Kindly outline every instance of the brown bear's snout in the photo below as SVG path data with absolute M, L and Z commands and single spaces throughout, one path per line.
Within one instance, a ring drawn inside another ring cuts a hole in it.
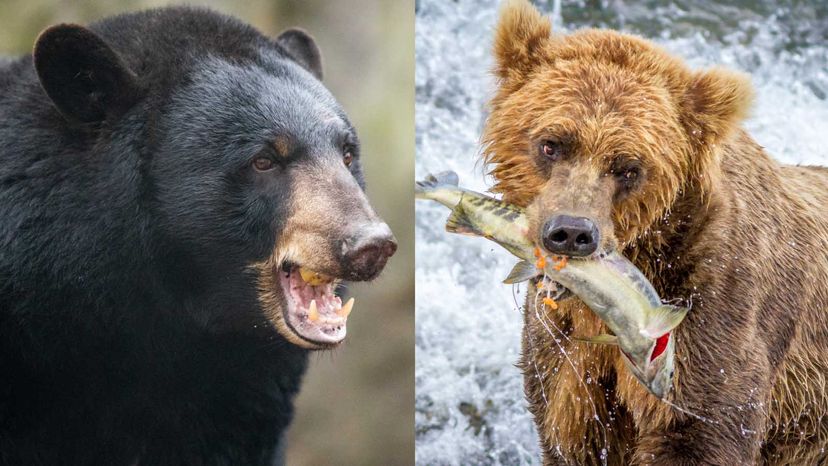
M 360 230 L 348 241 L 343 246 L 343 257 L 348 273 L 348 278 L 352 280 L 369 280 L 374 278 L 381 272 L 389 258 L 396 252 L 397 246 L 396 240 L 387 224 L 378 222 Z
M 600 234 L 595 222 L 588 218 L 565 215 L 556 215 L 544 224 L 541 235 L 542 244 L 552 254 L 580 257 L 590 255 L 597 250 L 600 239 Z

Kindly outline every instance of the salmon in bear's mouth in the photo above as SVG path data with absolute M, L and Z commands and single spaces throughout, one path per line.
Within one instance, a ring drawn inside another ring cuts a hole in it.
M 339 280 L 294 264 L 285 263 L 278 273 L 286 305 L 282 311 L 285 324 L 299 337 L 315 345 L 331 346 L 340 343 L 346 337 L 346 323 L 354 302 L 353 297 L 343 305 L 341 299 L 334 294 Z
M 570 290 L 559 283 L 549 278 L 542 275 L 540 275 L 530 280 L 537 290 L 542 290 L 556 301 L 562 301 L 576 296 Z

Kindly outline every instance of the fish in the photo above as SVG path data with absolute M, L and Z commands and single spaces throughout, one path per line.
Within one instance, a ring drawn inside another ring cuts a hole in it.
M 472 236 L 480 236 L 496 242 L 517 257 L 522 259 L 532 256 L 535 246 L 529 239 L 529 223 L 524 209 L 483 194 L 459 187 L 459 178 L 454 171 L 446 171 L 435 175 L 428 175 L 424 180 L 415 182 L 415 198 L 435 201 L 453 210 L 448 218 L 445 227 L 448 232 Z
M 630 372 L 655 396 L 663 400 L 670 391 L 674 375 L 675 343 L 672 332 L 683 320 L 690 309 L 663 303 L 654 287 L 638 268 L 617 251 L 602 253 L 586 258 L 549 258 L 531 241 L 525 210 L 488 196 L 459 187 L 459 179 L 455 172 L 443 172 L 416 183 L 415 192 L 417 198 L 436 201 L 452 209 L 446 225 L 446 231 L 487 238 L 521 259 L 503 282 L 517 283 L 543 276 L 540 291 L 547 294 L 542 302 L 553 306 L 552 290 L 562 288 L 576 295 L 605 322 L 612 334 L 572 337 L 577 341 L 595 344 L 617 345 Z
M 689 308 L 663 303 L 653 286 L 629 260 L 615 251 L 599 255 L 593 259 L 570 259 L 564 267 L 558 268 L 549 263 L 544 269 L 544 280 L 541 291 L 554 289 L 552 284 L 559 284 L 576 295 L 597 315 L 602 319 L 612 333 L 593 336 L 575 336 L 574 340 L 588 343 L 617 345 L 628 368 L 635 377 L 656 397 L 663 399 L 670 391 L 674 374 L 675 340 L 672 332 L 685 318 Z M 526 268 L 536 266 L 526 261 L 519 267 Z

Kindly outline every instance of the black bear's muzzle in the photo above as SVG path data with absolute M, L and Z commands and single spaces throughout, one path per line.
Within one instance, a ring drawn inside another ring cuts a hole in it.
M 397 250 L 396 240 L 387 224 L 383 222 L 375 222 L 358 228 L 348 241 L 343 242 L 342 257 L 347 279 L 358 281 L 372 280 L 382 271 L 388 260 Z

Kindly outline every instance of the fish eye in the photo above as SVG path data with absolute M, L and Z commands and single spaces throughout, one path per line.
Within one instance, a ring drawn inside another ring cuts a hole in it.
M 539 151 L 542 156 L 547 159 L 553 161 L 557 161 L 561 159 L 565 153 L 565 145 L 562 141 L 549 139 L 542 142 L 539 147 Z

